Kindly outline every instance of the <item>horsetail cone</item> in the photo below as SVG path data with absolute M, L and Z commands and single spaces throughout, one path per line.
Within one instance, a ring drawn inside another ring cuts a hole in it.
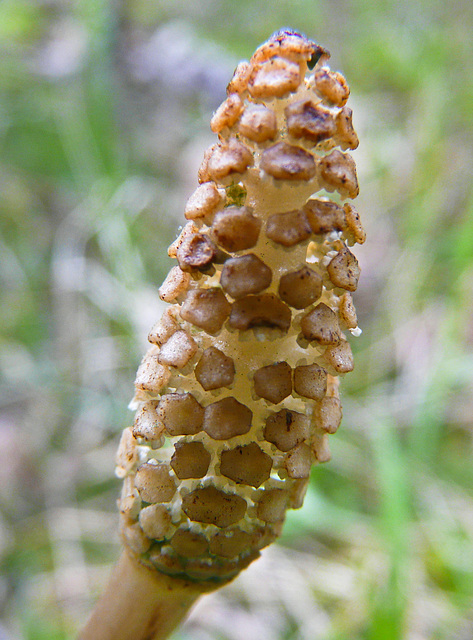
M 160 572 L 204 584 L 217 584 L 231 579 L 279 535 L 287 509 L 301 507 L 312 465 L 329 460 L 328 436 L 337 430 L 342 414 L 338 388 L 338 377 L 353 370 L 353 356 L 345 333 L 359 334 L 351 293 L 357 289 L 360 269 L 350 247 L 366 239 L 358 214 L 350 201 L 359 194 L 355 163 L 348 151 L 359 145 L 348 106 L 349 89 L 343 75 L 328 68 L 329 52 L 298 33 L 282 30 L 259 47 L 249 62 L 240 62 L 227 89 L 228 96 L 211 119 L 211 129 L 219 138 L 205 153 L 198 175 L 200 184 L 188 200 L 184 213 L 188 221 L 168 252 L 176 261 L 158 292 L 169 306 L 149 334 L 150 347 L 139 366 L 135 383 L 135 424 L 124 431 L 117 458 L 117 474 L 124 479 L 120 505 L 122 537 L 129 551 L 141 563 Z

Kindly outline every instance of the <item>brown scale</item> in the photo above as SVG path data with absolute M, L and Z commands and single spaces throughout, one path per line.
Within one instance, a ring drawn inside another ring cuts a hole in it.
M 211 128 L 219 140 L 206 151 L 198 175 L 199 185 L 186 204 L 184 214 L 188 221 L 168 252 L 176 261 L 159 290 L 160 298 L 170 306 L 149 333 L 150 346 L 138 369 L 135 382 L 135 424 L 123 433 L 117 457 L 117 474 L 124 479 L 120 503 L 121 531 L 128 548 L 145 564 L 163 572 L 202 581 L 228 581 L 258 556 L 260 550 L 279 535 L 287 508 L 301 507 L 312 466 L 329 460 L 328 436 L 338 429 L 342 416 L 337 377 L 354 369 L 352 353 L 344 330 L 359 334 L 352 294 L 357 288 L 360 269 L 351 247 L 366 240 L 360 217 L 350 201 L 359 193 L 355 162 L 347 151 L 359 145 L 347 101 L 350 89 L 342 75 L 328 68 L 329 52 L 299 34 L 285 31 L 277 33 L 258 49 L 250 61 L 238 65 L 224 101 L 212 117 Z

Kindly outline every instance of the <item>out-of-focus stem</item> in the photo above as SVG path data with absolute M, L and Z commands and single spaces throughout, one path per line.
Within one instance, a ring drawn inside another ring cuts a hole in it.
M 165 640 L 187 614 L 194 603 L 202 592 L 202 588 L 191 582 L 167 576 L 159 572 L 153 571 L 141 565 L 125 550 L 122 554 L 112 574 L 105 592 L 98 602 L 87 624 L 79 636 L 79 640 Z

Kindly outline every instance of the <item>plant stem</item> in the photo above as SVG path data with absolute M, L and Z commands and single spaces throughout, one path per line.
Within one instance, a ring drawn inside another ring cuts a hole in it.
M 79 636 L 79 640 L 165 640 L 187 614 L 189 610 L 203 591 L 202 587 L 189 581 L 171 577 L 149 569 L 140 564 L 125 550 L 122 554 L 112 574 L 105 592 L 98 602 L 87 624 Z

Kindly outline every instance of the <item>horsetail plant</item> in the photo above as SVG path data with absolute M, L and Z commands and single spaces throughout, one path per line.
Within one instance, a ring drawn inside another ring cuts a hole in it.
M 360 334 L 351 294 L 357 289 L 360 269 L 350 247 L 366 240 L 359 216 L 351 202 L 359 193 L 354 159 L 347 151 L 359 145 L 348 105 L 349 89 L 343 75 L 328 68 L 329 52 L 298 33 L 284 29 L 259 47 L 249 62 L 240 62 L 227 88 L 227 97 L 212 117 L 211 129 L 219 138 L 206 152 L 198 174 L 199 184 L 185 206 L 186 224 L 168 252 L 176 261 L 158 292 L 169 306 L 149 334 L 150 346 L 137 371 L 132 407 L 136 412 L 133 426 L 124 430 L 117 457 L 117 475 L 124 480 L 119 506 L 124 553 L 81 638 L 85 640 L 138 640 L 166 638 L 199 595 L 229 582 L 280 534 L 287 508 L 301 507 L 312 465 L 330 460 L 328 437 L 336 431 L 342 418 L 338 377 L 353 370 L 353 356 L 345 333 Z

